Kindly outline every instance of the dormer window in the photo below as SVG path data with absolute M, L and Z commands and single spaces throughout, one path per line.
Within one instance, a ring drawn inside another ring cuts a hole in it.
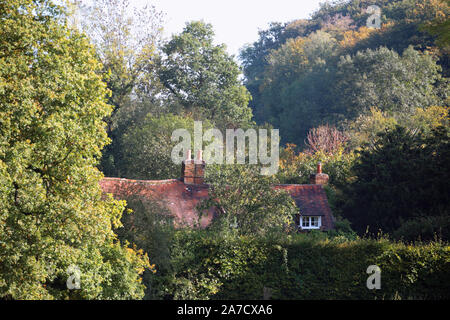
M 307 230 L 310 229 L 320 229 L 321 225 L 321 216 L 301 216 L 300 219 L 300 228 L 303 229 Z

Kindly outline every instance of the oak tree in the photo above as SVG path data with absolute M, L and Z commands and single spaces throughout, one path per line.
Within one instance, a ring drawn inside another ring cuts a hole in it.
M 0 19 L 2 23 L 0 30 L 0 297 L 16 299 L 65 299 L 69 298 L 122 299 L 143 297 L 143 288 L 139 275 L 149 264 L 148 258 L 139 251 L 119 243 L 112 229 L 119 226 L 124 204 L 111 198 L 103 199 L 99 184 L 102 175 L 95 167 L 108 140 L 103 119 L 111 113 L 112 107 L 105 102 L 107 90 L 98 73 L 101 67 L 87 38 L 68 26 L 64 8 L 46 0 L 5 0 L 0 7 Z M 79 289 L 69 290 L 67 283 L 79 276 Z

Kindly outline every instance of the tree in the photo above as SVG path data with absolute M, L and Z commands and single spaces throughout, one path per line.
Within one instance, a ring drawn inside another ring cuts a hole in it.
M 144 200 L 132 195 L 125 199 L 128 206 L 133 212 L 122 217 L 123 227 L 117 230 L 118 237 L 123 241 L 127 241 L 131 243 L 135 243 L 138 247 L 143 249 L 149 256 L 156 269 L 156 273 L 149 270 L 143 274 L 143 282 L 146 287 L 146 294 L 144 299 L 155 299 L 162 298 L 162 294 L 156 289 L 167 280 L 164 275 L 173 268 L 171 257 L 171 247 L 176 230 L 174 226 L 174 222 L 169 210 L 161 200 L 149 199 Z
M 138 125 L 148 112 L 157 112 L 166 107 L 159 97 L 164 95 L 164 88 L 159 81 L 157 73 L 160 57 L 158 51 L 162 30 L 162 13 L 158 12 L 153 6 L 146 6 L 140 9 L 131 10 L 129 0 L 100 0 L 93 2 L 92 6 L 80 8 L 83 18 L 82 28 L 94 43 L 98 59 L 102 62 L 103 67 L 101 72 L 111 93 L 108 97 L 108 103 L 114 106 L 112 113 L 106 120 L 108 124 L 107 130 L 112 142 L 104 151 L 100 167 L 105 174 L 111 176 L 121 176 L 121 168 L 117 165 L 121 161 L 122 151 L 117 143 L 127 127 Z
M 426 135 L 430 134 L 432 130 L 440 126 L 449 126 L 449 111 L 448 107 L 432 106 L 425 108 L 416 108 L 412 114 L 406 115 L 400 112 L 383 112 L 376 108 L 370 108 L 370 110 L 361 114 L 355 119 L 346 121 L 343 125 L 345 128 L 346 134 L 349 138 L 349 148 L 356 149 L 365 144 L 373 144 L 377 139 L 378 134 L 383 132 L 387 129 L 393 129 L 398 125 L 408 128 L 412 132 L 421 132 Z
M 364 232 L 368 226 L 371 232 L 376 232 L 380 229 L 391 233 L 402 227 L 405 222 L 415 219 L 423 219 L 427 217 L 444 217 L 448 222 L 450 199 L 448 194 L 449 182 L 449 171 L 448 158 L 450 150 L 450 136 L 448 127 L 439 127 L 434 129 L 430 135 L 426 136 L 419 133 L 414 133 L 403 127 L 398 126 L 393 129 L 380 133 L 377 140 L 360 151 L 360 156 L 352 169 L 354 176 L 353 183 L 349 184 L 344 193 L 344 203 L 341 207 L 343 215 L 350 220 L 357 231 Z M 435 226 L 437 230 L 441 226 Z
M 258 111 L 263 101 L 261 96 L 260 87 L 264 80 L 264 73 L 268 63 L 268 57 L 272 51 L 278 49 L 289 39 L 293 39 L 299 37 L 304 37 L 314 29 L 313 23 L 309 20 L 299 19 L 286 24 L 270 22 L 268 29 L 258 31 L 259 39 L 252 44 L 244 46 L 240 52 L 240 59 L 242 62 L 245 79 L 245 85 L 251 94 L 252 98 L 250 105 L 255 115 L 255 119 L 259 124 L 267 120 L 259 116 Z
M 289 230 L 294 221 L 294 217 L 298 210 L 293 200 L 287 192 L 273 189 L 273 185 L 276 181 L 273 177 L 263 176 L 259 175 L 259 170 L 257 166 L 241 165 L 235 165 L 230 167 L 222 166 L 209 166 L 207 178 L 210 185 L 209 198 L 202 203 L 199 208 L 201 212 L 212 207 L 216 207 L 219 213 L 213 223 L 212 228 L 217 228 L 218 232 L 231 233 L 235 231 L 239 234 L 244 235 L 266 235 L 274 231 L 279 232 L 283 230 Z
M 345 135 L 334 127 L 330 127 L 329 125 L 325 125 L 314 128 L 310 130 L 307 136 L 307 140 L 306 145 L 307 149 L 306 152 L 312 154 L 317 152 L 321 152 L 327 154 L 333 155 L 343 150 L 345 144 L 348 139 Z
M 352 149 L 360 148 L 363 144 L 372 143 L 377 139 L 377 135 L 383 132 L 387 129 L 393 129 L 399 124 L 397 119 L 392 115 L 390 117 L 388 112 L 384 112 L 377 108 L 372 107 L 369 111 L 363 112 L 356 118 L 351 120 L 347 120 L 344 125 L 346 129 L 346 132 L 349 138 L 349 144 Z
M 307 20 L 298 20 L 288 24 L 272 23 L 268 29 L 260 31 L 259 40 L 240 51 L 246 77 L 245 83 L 253 98 L 251 104 L 257 124 L 267 122 L 280 129 L 283 142 L 293 143 L 302 146 L 309 129 L 328 123 L 338 125 L 347 118 L 356 118 L 373 107 L 388 112 L 400 108 L 402 113 L 413 112 L 417 107 L 425 108 L 431 105 L 445 105 L 448 87 L 441 75 L 448 76 L 448 49 L 440 39 L 445 38 L 445 19 L 448 15 L 448 5 L 440 0 L 353 0 L 325 3 Z M 372 4 L 381 8 L 381 29 L 367 28 L 366 23 L 370 13 L 366 10 Z M 434 36 L 420 29 L 421 25 L 429 28 Z M 355 65 L 347 69 L 346 59 L 352 60 Z M 440 30 L 432 31 L 434 25 Z
M 86 37 L 67 27 L 65 10 L 49 1 L 29 0 L 6 0 L 0 7 L 0 18 L 2 25 L 0 32 L 0 246 L 0 297 L 16 299 L 65 299 L 69 298 L 110 299 L 141 298 L 144 289 L 139 276 L 150 265 L 147 257 L 141 252 L 119 243 L 112 229 L 119 226 L 124 204 L 110 198 L 103 199 L 99 184 L 102 174 L 95 168 L 102 148 L 108 141 L 102 119 L 111 113 L 111 106 L 105 103 L 106 89 L 98 74 L 101 68 Z M 69 290 L 65 282 L 74 270 L 80 270 L 81 290 Z
M 423 23 L 421 28 L 431 33 L 432 35 L 437 36 L 436 41 L 438 45 L 447 49 L 450 44 L 450 37 L 448 15 L 450 12 L 450 8 L 449 1 L 445 0 L 428 0 L 418 4 L 416 9 L 414 12 L 416 16 L 424 17 L 425 19 L 422 18 Z
M 439 74 L 441 68 L 436 63 L 432 56 L 427 54 L 422 54 L 410 47 L 404 51 L 402 57 L 394 51 L 382 47 L 376 50 L 368 49 L 353 56 L 342 57 L 338 67 L 337 83 L 334 91 L 338 101 L 337 108 L 347 116 L 347 120 L 356 119 L 355 126 L 356 131 L 365 131 L 366 135 L 376 135 L 377 132 L 372 130 L 381 125 L 389 125 L 389 122 L 398 122 L 404 125 L 420 110 L 438 104 L 445 104 L 448 87 L 448 81 Z M 364 125 L 358 128 L 360 124 Z
M 435 86 L 441 78 L 439 73 L 440 68 L 430 55 L 422 54 L 411 47 L 405 50 L 401 56 L 394 51 L 382 47 L 376 50 L 367 49 L 352 56 L 342 57 L 338 67 L 338 83 L 336 87 L 336 95 L 339 95 L 341 105 L 346 107 L 348 116 L 356 115 L 372 107 L 376 107 L 383 111 L 411 114 L 419 107 L 426 107 L 432 105 L 439 105 L 441 101 Z
M 423 28 L 432 34 L 437 36 L 437 44 L 438 44 L 443 47 L 448 47 L 450 44 L 450 31 L 449 33 L 450 25 L 450 21 L 447 19 L 443 21 L 435 21 L 431 24 L 427 25 Z
M 289 39 L 286 43 L 269 55 L 263 83 L 260 87 L 261 103 L 255 112 L 258 119 L 264 119 L 279 129 L 284 142 L 291 142 L 302 145 L 309 129 L 324 123 L 336 121 L 332 116 L 335 111 L 332 107 L 336 99 L 331 93 L 334 85 L 334 72 L 335 68 L 333 63 L 336 53 L 337 41 L 328 34 L 321 31 L 312 34 L 306 38 Z
M 191 112 L 197 117 L 207 118 L 221 128 L 247 126 L 251 123 L 252 112 L 248 105 L 251 96 L 239 80 L 240 70 L 234 59 L 227 54 L 223 45 L 213 45 L 213 34 L 212 25 L 197 21 L 188 23 L 180 35 L 176 35 L 162 48 L 165 55 L 160 72 L 160 79 L 165 86 L 179 102 L 187 112 Z
M 149 115 L 145 118 L 141 125 L 137 127 L 132 127 L 127 130 L 121 138 L 120 145 L 123 155 L 121 160 L 118 164 L 122 171 L 123 176 L 133 179 L 170 179 L 180 177 L 181 165 L 176 164 L 172 161 L 171 154 L 172 150 L 179 141 L 172 141 L 171 138 L 173 131 L 179 129 L 185 129 L 189 131 L 192 137 L 194 132 L 194 120 L 190 117 L 169 114 L 155 116 Z M 211 127 L 210 123 L 206 121 L 202 124 L 205 130 Z M 191 139 L 192 147 L 195 140 Z
M 139 10 L 135 8 L 132 16 L 130 16 L 130 0 L 98 0 L 92 6 L 84 9 L 83 29 L 89 36 L 96 48 L 97 55 L 103 66 L 102 72 L 105 76 L 108 86 L 111 92 L 108 102 L 114 106 L 113 114 L 133 100 L 132 93 L 142 95 L 141 89 L 151 96 L 158 93 L 157 77 L 155 73 L 158 60 L 157 48 L 160 41 L 162 30 L 162 14 L 152 6 L 146 6 Z

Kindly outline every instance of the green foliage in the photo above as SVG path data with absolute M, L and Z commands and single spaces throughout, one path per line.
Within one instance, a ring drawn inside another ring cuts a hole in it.
M 411 47 L 405 50 L 401 56 L 394 51 L 382 47 L 376 50 L 369 49 L 359 52 L 354 56 L 341 57 L 338 67 L 337 85 L 335 89 L 341 105 L 337 107 L 345 112 L 346 116 L 351 118 L 372 107 L 376 107 L 383 111 L 393 112 L 412 113 L 418 107 L 427 107 L 433 105 L 439 105 L 442 101 L 438 96 L 434 86 L 440 78 L 439 73 L 440 69 L 430 55 L 422 54 Z
M 158 78 L 157 72 L 160 58 L 157 47 L 160 41 L 162 30 L 162 14 L 151 6 L 146 6 L 140 9 L 131 10 L 129 0 L 101 0 L 93 2 L 91 6 L 77 9 L 82 17 L 82 29 L 89 37 L 91 41 L 95 46 L 97 58 L 103 63 L 100 72 L 110 91 L 107 102 L 114 107 L 110 116 L 106 118 L 108 135 L 113 142 L 104 149 L 102 160 L 99 167 L 107 176 L 121 176 L 122 169 L 120 165 L 123 156 L 119 141 L 125 130 L 129 127 L 138 125 L 149 112 L 156 112 L 166 109 L 163 103 L 157 97 L 164 93 L 164 89 Z
M 394 129 L 398 125 L 408 128 L 413 132 L 422 132 L 426 135 L 430 135 L 432 130 L 440 126 L 449 126 L 449 107 L 431 106 L 426 108 L 416 108 L 412 114 L 406 115 L 402 112 L 384 112 L 376 108 L 372 108 L 367 112 L 360 114 L 356 119 L 347 121 L 344 125 L 346 133 L 349 138 L 349 146 L 353 149 L 357 149 L 365 143 L 371 144 L 377 139 L 377 135 L 390 129 Z
M 136 299 L 144 296 L 139 274 L 149 265 L 148 258 L 142 253 L 119 243 L 111 227 L 119 226 L 124 203 L 108 197 L 103 200 L 99 184 L 102 175 L 95 167 L 101 154 L 100 150 L 108 141 L 102 119 L 110 114 L 112 107 L 106 104 L 104 98 L 108 92 L 98 73 L 101 68 L 86 37 L 67 27 L 65 12 L 50 1 L 6 0 L 0 7 L 1 27 L 0 34 L 0 297 L 16 299 L 66 299 L 70 298 L 97 299 Z M 66 286 L 69 265 L 75 265 L 81 270 L 81 290 L 68 290 Z
M 337 187 L 338 188 L 347 183 L 347 181 L 351 176 L 350 168 L 355 160 L 356 154 L 352 152 L 349 153 L 345 152 L 343 147 L 338 150 L 338 152 L 332 154 L 321 152 L 316 152 L 312 153 L 306 152 L 295 153 L 295 145 L 289 144 L 284 148 L 280 154 L 280 169 L 277 176 L 281 183 L 288 184 L 308 184 L 310 175 L 316 172 L 318 163 L 322 162 L 323 172 L 329 175 L 329 184 L 333 187 Z
M 113 115 L 133 100 L 131 96 L 133 92 L 142 99 L 144 95 L 151 96 L 158 93 L 158 86 L 156 72 L 157 63 L 159 58 L 156 51 L 161 35 L 162 14 L 150 5 L 138 10 L 134 9 L 134 14 L 130 15 L 130 0 L 97 0 L 90 7 L 84 8 L 83 29 L 95 45 L 97 56 L 103 65 L 102 74 L 106 78 L 107 86 L 111 91 L 108 103 L 114 106 Z
M 450 239 L 450 220 L 447 214 L 440 216 L 432 216 L 418 217 L 407 220 L 401 224 L 401 226 L 393 233 L 393 237 L 397 239 L 401 239 L 405 241 L 414 241 L 424 239 L 424 240 L 437 239 Z
M 447 20 L 441 21 L 437 21 L 432 24 L 425 27 L 425 30 L 429 31 L 432 34 L 437 36 L 437 43 L 441 46 L 446 46 L 448 47 L 450 43 L 450 32 L 448 31 L 450 28 L 450 22 L 447 18 Z
M 449 6 L 441 0 L 379 0 L 354 0 L 326 3 L 308 20 L 299 20 L 286 24 L 273 23 L 267 30 L 261 31 L 259 40 L 243 49 L 241 53 L 246 85 L 253 97 L 252 106 L 257 123 L 268 122 L 280 130 L 283 142 L 303 146 L 304 140 L 309 129 L 327 123 L 339 126 L 343 121 L 364 115 L 372 108 L 377 108 L 384 112 L 400 112 L 405 117 L 414 112 L 416 108 L 425 108 L 434 105 L 447 105 L 448 82 L 440 75 L 448 76 L 448 47 L 438 47 L 435 37 L 422 30 L 421 25 L 438 27 L 449 14 Z M 365 26 L 369 14 L 366 10 L 371 4 L 381 7 L 381 29 L 372 29 Z
M 362 47 L 375 49 L 380 46 L 385 46 L 398 52 L 402 51 L 410 45 L 416 46 L 422 49 L 436 45 L 436 38 L 431 36 L 422 30 L 422 24 L 428 25 L 433 22 L 443 21 L 449 12 L 449 8 L 445 1 L 439 0 L 353 0 L 349 1 L 340 1 L 330 4 L 324 4 L 312 17 L 312 21 L 319 21 L 322 28 L 335 19 L 340 20 L 344 17 L 351 21 L 350 27 L 357 28 L 364 28 L 367 20 L 370 14 L 365 10 L 371 5 L 376 5 L 380 7 L 381 11 L 381 29 L 377 30 L 366 40 L 361 43 L 361 46 L 357 45 L 359 51 Z
M 259 39 L 251 45 L 244 46 L 240 53 L 240 59 L 242 62 L 245 78 L 245 84 L 252 97 L 250 104 L 253 110 L 257 122 L 262 123 L 267 120 L 257 112 L 264 101 L 261 96 L 260 91 L 260 87 L 264 81 L 264 74 L 265 70 L 268 65 L 268 57 L 272 51 L 278 49 L 289 39 L 294 39 L 300 36 L 303 37 L 310 33 L 315 29 L 310 20 L 297 20 L 290 23 L 271 23 L 268 29 L 259 31 Z
M 268 76 L 271 85 L 263 88 L 264 106 L 261 111 L 274 126 L 279 127 L 284 140 L 302 145 L 308 129 L 324 122 L 338 123 L 345 119 L 352 119 L 366 112 L 371 108 L 375 107 L 385 112 L 394 112 L 401 113 L 403 117 L 413 113 L 416 109 L 445 103 L 439 92 L 443 91 L 436 85 L 440 78 L 439 71 L 440 69 L 430 55 L 424 55 L 410 48 L 406 49 L 401 57 L 394 51 L 385 48 L 374 50 L 359 51 L 355 56 L 341 56 L 340 61 L 336 65 L 330 64 L 332 57 L 327 60 L 318 59 L 316 63 L 309 62 L 309 58 L 305 58 L 302 72 L 289 76 L 284 73 L 282 77 L 271 80 Z M 279 66 L 275 65 L 275 70 L 284 70 Z M 326 67 L 322 66 L 320 60 L 324 63 Z M 296 70 L 288 66 L 288 70 Z M 278 57 L 275 61 L 281 61 Z
M 433 216 L 444 216 L 449 220 L 449 167 L 448 163 L 449 151 L 449 127 L 438 127 L 428 136 L 412 133 L 403 127 L 398 126 L 394 129 L 379 134 L 378 139 L 371 144 L 367 144 L 360 152 L 360 157 L 351 170 L 357 178 L 345 188 L 344 204 L 341 204 L 342 214 L 350 220 L 357 231 L 364 232 L 369 225 L 373 233 L 380 229 L 386 232 L 392 232 L 401 227 L 405 221 L 414 218 Z M 402 228 L 411 230 L 408 226 Z M 434 226 L 435 231 L 440 226 Z M 424 234 L 420 231 L 417 236 Z
M 245 87 L 241 85 L 239 78 L 240 70 L 238 66 L 227 53 L 223 45 L 213 45 L 213 38 L 214 34 L 211 25 L 199 21 L 188 23 L 181 34 L 173 36 L 171 40 L 163 47 L 163 51 L 166 56 L 163 60 L 159 73 L 161 81 L 170 92 L 182 106 L 186 110 L 204 119 L 209 119 L 221 128 L 230 127 L 249 126 L 252 115 L 248 102 L 251 97 Z
M 328 231 L 328 236 L 334 238 L 339 238 L 343 240 L 343 241 L 348 240 L 355 240 L 357 239 L 357 235 L 355 231 L 351 228 L 351 223 L 349 220 L 345 219 L 339 219 L 338 217 L 334 223 L 334 229 Z
M 159 292 L 153 289 L 162 286 L 164 280 L 162 275 L 166 274 L 172 270 L 171 257 L 171 247 L 175 234 L 173 217 L 162 202 L 150 199 L 143 200 L 132 196 L 127 199 L 127 205 L 132 211 L 122 217 L 123 227 L 116 230 L 120 240 L 133 243 L 146 252 L 154 265 L 154 269 L 147 270 L 143 275 L 143 283 L 146 287 L 146 294 L 144 299 L 155 299 L 162 298 Z
M 129 128 L 123 135 L 120 140 L 120 147 L 122 155 L 119 163 L 117 161 L 121 176 L 133 179 L 171 179 L 180 177 L 181 165 L 174 164 L 171 158 L 171 154 L 173 147 L 180 141 L 171 141 L 172 131 L 179 129 L 187 129 L 193 138 L 194 130 L 194 120 L 190 117 L 185 117 L 168 113 L 156 116 L 150 114 L 143 120 L 139 126 Z M 205 131 L 212 126 L 209 121 L 204 121 L 202 125 Z M 191 142 L 193 147 L 194 142 L 192 137 Z
M 200 205 L 200 213 L 212 207 L 218 208 L 218 214 L 211 227 L 219 233 L 229 233 L 263 235 L 274 232 L 281 232 L 290 228 L 294 220 L 294 215 L 298 213 L 298 209 L 288 193 L 280 190 L 273 189 L 275 178 L 261 175 L 258 166 L 238 165 L 232 166 L 214 166 L 208 170 L 207 178 L 210 186 L 209 198 Z
M 428 1 L 422 4 L 421 8 L 427 8 L 431 7 L 435 9 L 432 15 L 431 14 L 429 19 L 421 25 L 422 29 L 423 30 L 427 31 L 436 37 L 436 43 L 440 46 L 448 50 L 448 46 L 450 45 L 450 23 L 448 19 L 448 15 L 450 10 L 449 1 L 447 0 L 437 0 L 433 1 Z
M 353 149 L 357 149 L 365 143 L 371 143 L 376 139 L 378 134 L 388 129 L 393 129 L 399 123 L 395 116 L 388 116 L 389 112 L 384 112 L 377 108 L 369 108 L 371 109 L 361 114 L 356 118 L 346 122 L 345 127 L 346 127 L 346 131 L 349 137 L 349 144 Z
M 263 81 L 259 87 L 261 103 L 257 106 L 255 113 L 257 118 L 271 123 L 274 127 L 279 128 L 283 141 L 302 145 L 308 129 L 325 121 L 327 117 L 331 119 L 331 107 L 335 98 L 330 95 L 333 86 L 334 68 L 329 61 L 334 59 L 336 41 L 330 35 L 324 32 L 316 32 L 305 38 L 290 39 L 276 51 L 272 51 L 267 58 L 268 64 L 265 70 Z
M 271 288 L 271 299 L 399 299 L 448 299 L 448 287 L 449 247 L 440 243 L 407 245 L 386 240 L 355 239 L 354 241 L 343 241 L 338 237 L 331 240 L 325 239 L 315 239 L 309 235 L 301 234 L 273 239 L 266 239 L 248 236 L 231 237 L 203 231 L 179 230 L 176 235 L 172 251 L 173 272 L 164 275 L 160 287 L 155 289 L 169 294 L 165 298 L 180 299 L 263 299 L 263 288 Z M 370 265 L 378 265 L 381 270 L 381 290 L 368 290 L 365 282 L 369 276 L 366 271 Z

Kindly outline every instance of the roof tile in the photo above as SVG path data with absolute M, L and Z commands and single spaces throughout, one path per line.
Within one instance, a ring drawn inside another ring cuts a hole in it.
M 208 193 L 209 187 L 207 184 L 199 185 L 188 185 L 178 179 L 162 180 L 133 180 L 117 178 L 105 178 L 100 181 L 100 185 L 104 193 L 111 193 L 116 199 L 139 198 L 144 202 L 150 200 L 161 201 L 165 203 L 170 212 L 175 218 L 175 223 L 179 226 L 184 225 L 193 226 L 197 223 L 198 215 L 196 209 L 196 205 L 201 201 L 208 198 Z M 274 185 L 275 189 L 287 191 L 292 197 L 299 208 L 301 215 L 308 216 L 322 216 L 322 225 L 324 230 L 328 230 L 334 227 L 334 219 L 327 200 L 326 194 L 322 185 Z M 211 223 L 214 215 L 214 211 L 212 208 L 200 221 L 200 226 L 205 227 Z

